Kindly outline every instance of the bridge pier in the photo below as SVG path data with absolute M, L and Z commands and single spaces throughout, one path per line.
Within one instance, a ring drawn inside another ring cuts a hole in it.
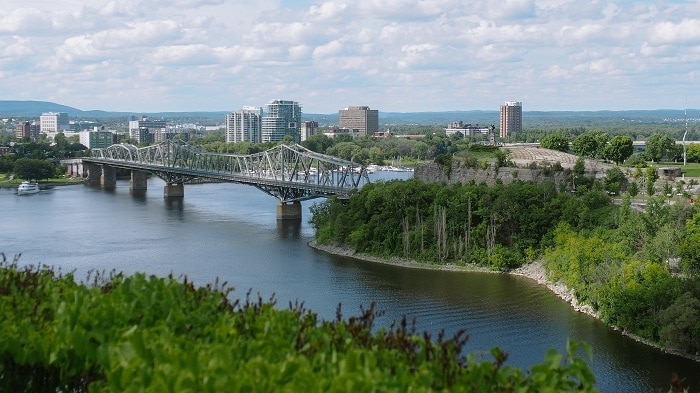
M 88 182 L 91 184 L 99 185 L 98 184 L 104 188 L 116 188 L 116 168 L 106 165 L 102 165 L 89 163 L 88 167 Z
M 184 183 L 166 183 L 164 187 L 164 197 L 169 198 L 180 198 L 184 197 Z
M 92 163 L 88 163 L 87 165 L 88 169 L 88 175 L 87 177 L 88 183 L 95 185 L 100 184 L 101 178 L 102 168 L 101 170 L 101 165 Z
M 133 170 L 131 172 L 130 185 L 130 189 L 134 191 L 140 191 L 147 190 L 147 184 L 148 174 L 145 172 Z
M 103 165 L 102 167 L 101 180 L 100 182 L 103 188 L 116 188 L 116 168 L 107 165 Z
M 280 202 L 277 207 L 277 220 L 300 220 L 302 217 L 302 213 L 301 204 L 298 200 L 292 203 Z

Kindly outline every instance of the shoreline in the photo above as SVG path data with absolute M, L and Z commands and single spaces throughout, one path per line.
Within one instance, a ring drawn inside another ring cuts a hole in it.
M 440 265 L 433 265 L 410 259 L 406 259 L 397 257 L 383 258 L 361 253 L 355 253 L 351 248 L 335 245 L 319 245 L 314 239 L 306 243 L 314 249 L 335 255 L 347 257 L 374 263 L 379 263 L 406 268 L 463 272 L 502 274 L 521 276 L 533 280 L 539 285 L 543 285 L 564 301 L 570 304 L 575 311 L 583 313 L 602 322 L 598 313 L 589 305 L 579 303 L 572 291 L 561 282 L 552 282 L 546 278 L 546 272 L 541 260 L 535 260 L 509 272 L 496 271 L 477 265 L 470 265 L 460 266 L 452 264 Z M 657 349 L 665 353 L 686 358 L 700 363 L 700 354 L 692 354 L 666 348 L 642 338 L 626 332 L 617 327 L 605 324 L 609 327 L 634 340 Z

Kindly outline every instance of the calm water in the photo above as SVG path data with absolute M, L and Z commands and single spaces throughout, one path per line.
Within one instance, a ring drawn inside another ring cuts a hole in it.
M 130 273 L 139 271 L 160 275 L 184 275 L 199 284 L 211 283 L 217 278 L 236 288 L 234 296 L 244 297 L 248 289 L 266 299 L 274 294 L 281 308 L 298 300 L 325 319 L 333 319 L 338 304 L 342 304 L 344 316 L 356 315 L 374 300 L 384 313 L 378 322 L 385 325 L 404 316 L 416 317 L 419 331 L 427 330 L 436 335 L 442 328 L 450 335 L 460 329 L 466 329 L 470 337 L 467 348 L 470 352 L 485 353 L 495 345 L 509 353 L 508 364 L 527 369 L 541 360 L 549 347 L 564 351 L 567 339 L 582 340 L 591 344 L 594 354 L 591 365 L 597 378 L 597 387 L 604 392 L 666 392 L 672 370 L 695 382 L 693 391 L 700 391 L 700 364 L 657 351 L 627 338 L 591 318 L 576 312 L 546 289 L 525 278 L 483 273 L 461 273 L 399 268 L 328 255 L 307 246 L 313 236 L 308 209 L 314 201 L 304 202 L 304 219 L 300 225 L 279 224 L 276 219 L 277 200 L 252 187 L 233 184 L 186 185 L 184 200 L 170 201 L 163 198 L 163 181 L 150 179 L 147 194 L 132 195 L 126 181 L 119 181 L 115 190 L 109 191 L 80 185 L 56 187 L 31 196 L 17 196 L 14 189 L 0 189 L 0 250 L 10 257 L 21 252 L 21 264 L 49 264 L 64 271 L 76 271 L 76 279 L 82 279 L 92 269 Z

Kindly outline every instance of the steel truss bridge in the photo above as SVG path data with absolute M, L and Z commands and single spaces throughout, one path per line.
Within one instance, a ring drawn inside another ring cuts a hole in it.
M 245 155 L 224 154 L 205 152 L 183 142 L 173 141 L 166 141 L 159 144 L 140 148 L 130 144 L 117 144 L 101 149 L 93 149 L 89 158 L 83 158 L 83 162 L 152 173 L 170 184 L 182 184 L 201 181 L 231 182 L 251 185 L 277 198 L 283 203 L 295 202 L 334 195 L 340 198 L 348 198 L 363 185 L 369 182 L 366 168 L 356 163 L 317 153 L 296 144 L 287 145 L 283 144 L 260 153 Z

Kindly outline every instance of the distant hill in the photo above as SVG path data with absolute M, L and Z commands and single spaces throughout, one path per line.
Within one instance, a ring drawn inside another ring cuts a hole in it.
M 42 113 L 51 112 L 63 112 L 68 113 L 69 117 L 88 118 L 110 118 L 127 117 L 133 115 L 142 115 L 159 118 L 190 118 L 223 119 L 227 112 L 160 112 L 154 113 L 132 112 L 119 112 L 99 110 L 83 110 L 51 102 L 41 101 L 6 101 L 0 100 L 0 117 L 39 117 Z
M 24 117 L 32 117 L 39 116 L 45 112 L 65 112 L 69 114 L 69 116 L 83 116 L 84 111 L 71 107 L 50 102 L 40 101 L 0 101 L 0 116 L 7 117 L 11 116 Z
M 585 126 L 619 124 L 655 124 L 683 122 L 686 115 L 684 110 L 661 109 L 657 110 L 595 111 L 524 111 L 523 116 L 523 123 L 528 126 L 565 125 Z M 101 110 L 83 110 L 51 102 L 41 101 L 0 101 L 0 118 L 9 117 L 37 117 L 46 112 L 66 112 L 71 118 L 122 118 L 134 115 L 145 115 L 150 117 L 191 121 L 211 121 L 221 124 L 228 112 L 219 111 L 205 112 L 160 112 L 154 113 L 122 112 L 112 112 Z M 472 110 L 468 111 L 420 112 L 379 112 L 380 127 L 395 124 L 446 125 L 451 122 L 460 121 L 466 123 L 487 125 L 499 123 L 499 111 Z M 304 113 L 301 119 L 317 121 L 321 127 L 338 125 L 338 112 L 329 114 L 320 114 Z M 700 123 L 700 109 L 687 109 L 687 117 L 690 123 Z

